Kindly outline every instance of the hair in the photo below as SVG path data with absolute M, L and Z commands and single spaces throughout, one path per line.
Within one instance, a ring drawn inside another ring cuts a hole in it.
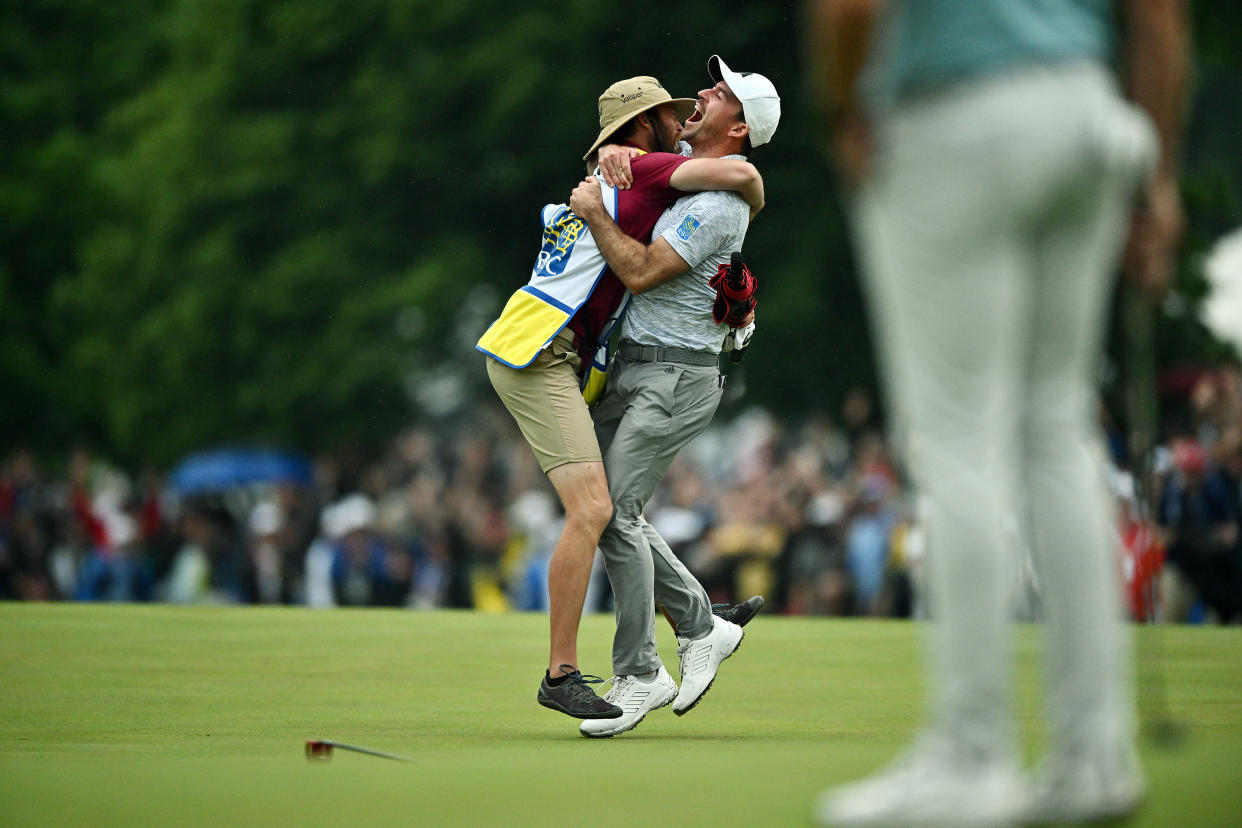
M 632 138 L 637 132 L 639 128 L 638 123 L 639 118 L 645 116 L 649 118 L 654 109 L 654 107 L 638 113 L 633 116 L 614 132 L 611 138 L 618 140 L 624 140 Z
M 625 122 L 605 143 L 627 140 L 632 140 L 639 130 L 638 119 L 645 117 L 651 125 L 656 139 L 653 149 L 659 150 L 659 132 L 656 112 L 663 103 L 638 113 Z
M 615 130 L 601 145 L 629 139 L 637 132 L 638 128 L 637 120 L 640 116 L 649 114 L 652 110 L 647 110 L 634 115 Z M 598 147 L 586 158 L 586 170 L 589 176 L 598 164 Z

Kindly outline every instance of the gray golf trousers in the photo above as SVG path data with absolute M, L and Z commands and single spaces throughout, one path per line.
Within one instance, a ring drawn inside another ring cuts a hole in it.
M 678 559 L 641 513 L 681 448 L 705 430 L 714 415 L 722 393 L 722 378 L 716 366 L 694 366 L 671 362 L 629 362 L 618 356 L 611 365 L 605 395 L 593 412 L 615 514 L 599 541 L 614 594 L 617 625 L 613 649 L 613 668 L 616 675 L 632 675 L 656 670 L 661 663 L 657 650 L 654 624 L 656 603 L 669 614 L 682 637 L 699 638 L 712 630 L 711 601 L 697 580 Z
M 930 682 L 933 722 L 984 756 L 1006 756 L 1014 752 L 1006 523 L 1011 515 L 1027 523 L 1047 621 L 1046 692 L 1053 749 L 1069 753 L 1084 744 L 1116 752 L 1129 744 L 1132 695 L 1115 551 L 1116 537 L 1097 431 L 1095 386 L 1112 277 L 1125 237 L 1132 193 L 1155 148 L 1149 123 L 1119 98 L 1105 70 L 1077 63 L 983 78 L 897 107 L 884 125 L 883 150 L 857 202 L 858 230 L 886 376 L 909 471 L 920 493 L 919 513 L 927 535 L 932 607 Z

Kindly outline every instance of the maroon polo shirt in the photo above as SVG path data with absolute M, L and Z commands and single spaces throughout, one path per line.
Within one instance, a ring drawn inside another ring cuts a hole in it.
M 689 158 L 669 153 L 647 153 L 631 159 L 633 182 L 629 189 L 617 191 L 617 224 L 625 234 L 646 244 L 650 242 L 654 225 L 667 207 L 685 193 L 672 187 L 669 183 L 672 173 Z M 609 318 L 621 301 L 626 289 L 610 268 L 606 268 L 591 295 L 568 323 L 568 328 L 575 333 L 575 346 L 586 364 L 599 344 L 598 338 Z

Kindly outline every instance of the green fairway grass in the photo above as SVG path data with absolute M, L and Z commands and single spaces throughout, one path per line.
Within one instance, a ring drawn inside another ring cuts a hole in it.
M 654 712 L 634 731 L 609 740 L 579 737 L 577 722 L 534 703 L 547 649 L 547 618 L 539 614 L 74 605 L 0 604 L 0 825 L 131 826 L 176 825 L 526 825 L 646 823 L 685 826 L 805 825 L 817 791 L 864 773 L 888 760 L 919 725 L 922 707 L 922 624 L 758 616 L 702 704 L 680 719 L 667 708 Z M 1139 659 L 1162 653 L 1170 711 L 1192 731 L 1180 749 L 1143 744 L 1151 795 L 1135 826 L 1242 826 L 1242 628 L 1137 628 Z M 1039 750 L 1038 629 L 1020 627 L 1016 697 L 1025 738 Z M 583 619 L 580 650 L 583 670 L 608 675 L 612 617 L 596 614 Z M 336 750 L 331 761 L 307 762 L 302 751 L 307 739 L 333 739 L 410 757 L 406 764 Z M 673 636 L 664 628 L 660 647 L 674 677 L 677 666 Z M 1149 664 L 1138 670 L 1150 684 Z

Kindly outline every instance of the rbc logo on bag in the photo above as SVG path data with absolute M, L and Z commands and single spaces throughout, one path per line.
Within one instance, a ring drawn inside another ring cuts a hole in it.
M 566 263 L 579 236 L 583 232 L 584 222 L 566 206 L 552 215 L 543 227 L 543 241 L 534 269 L 537 276 L 556 276 L 563 273 Z
M 692 216 L 687 216 L 679 226 L 677 232 L 678 236 L 684 240 L 689 240 L 692 235 L 702 224 Z

